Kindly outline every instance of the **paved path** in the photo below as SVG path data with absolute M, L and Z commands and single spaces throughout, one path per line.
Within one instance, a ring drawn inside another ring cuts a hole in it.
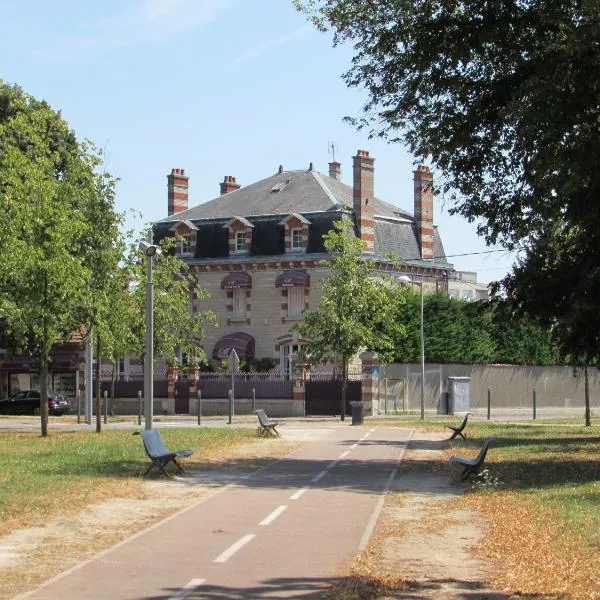
M 237 599 L 266 598 L 308 598 L 334 577 L 340 567 L 366 545 L 383 500 L 405 448 L 410 430 L 342 426 L 324 429 L 320 437 L 287 457 L 221 490 L 217 493 L 48 582 L 40 588 L 20 597 L 38 599 L 149 599 L 218 598 Z

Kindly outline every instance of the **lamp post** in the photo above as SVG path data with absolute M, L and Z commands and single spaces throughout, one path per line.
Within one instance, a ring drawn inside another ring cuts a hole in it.
M 145 430 L 152 429 L 153 411 L 153 280 L 152 276 L 153 268 L 153 257 L 160 254 L 160 247 L 145 241 L 139 241 L 139 249 L 143 251 L 147 258 L 146 304 L 146 325 L 145 348 L 144 383 L 145 413 Z
M 421 364 L 420 400 L 420 419 L 424 420 L 425 407 L 424 402 L 425 369 L 425 355 L 424 332 L 424 307 L 423 292 L 424 276 L 422 276 L 420 281 L 416 281 L 405 275 L 398 277 L 398 281 L 405 283 L 411 283 L 419 285 L 420 289 L 420 342 Z

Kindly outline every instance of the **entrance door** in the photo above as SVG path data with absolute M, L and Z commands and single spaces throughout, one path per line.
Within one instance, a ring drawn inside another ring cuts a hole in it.
M 185 381 L 177 381 L 175 384 L 175 414 L 189 414 L 189 383 L 186 379 Z
M 293 369 L 293 361 L 294 357 L 298 351 L 300 346 L 297 344 L 286 344 L 281 346 L 280 347 L 280 366 L 281 372 L 284 378 L 288 380 L 292 380 L 293 376 L 292 367 Z

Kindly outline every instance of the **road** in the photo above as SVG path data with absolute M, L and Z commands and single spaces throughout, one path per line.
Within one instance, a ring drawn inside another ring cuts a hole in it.
M 347 561 L 366 545 L 375 523 L 384 495 L 393 479 L 410 434 L 410 430 L 343 426 L 326 429 L 321 438 L 307 444 L 292 454 L 220 490 L 214 494 L 51 580 L 39 588 L 18 598 L 56 599 L 190 599 L 309 598 L 333 579 Z

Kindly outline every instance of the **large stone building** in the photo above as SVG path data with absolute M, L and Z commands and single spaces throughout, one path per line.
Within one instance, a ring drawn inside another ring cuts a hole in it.
M 293 328 L 307 309 L 317 309 L 320 297 L 318 282 L 328 273 L 321 261 L 327 257 L 322 238 L 338 219 L 353 218 L 356 233 L 365 243 L 365 255 L 375 260 L 382 269 L 391 270 L 390 253 L 403 262 L 400 274 L 424 282 L 425 290 L 447 290 L 448 278 L 454 275 L 453 266 L 447 261 L 440 235 L 433 221 L 433 175 L 427 167 L 419 166 L 414 173 L 414 215 L 374 196 L 374 159 L 365 151 L 359 150 L 353 160 L 353 182 L 351 186 L 341 182 L 341 163 L 330 162 L 328 175 L 316 171 L 311 164 L 307 170 L 286 171 L 281 167 L 272 175 L 243 187 L 233 176 L 226 176 L 220 186 L 220 197 L 190 206 L 188 178 L 183 169 L 173 169 L 168 176 L 168 216 L 154 224 L 155 238 L 178 234 L 177 254 L 189 264 L 199 283 L 211 296 L 199 306 L 195 300 L 191 310 L 212 309 L 218 317 L 219 328 L 207 328 L 203 345 L 208 357 L 216 363 L 228 355 L 233 347 L 241 358 L 274 358 L 284 374 L 290 372 L 292 355 L 305 340 L 299 339 Z

